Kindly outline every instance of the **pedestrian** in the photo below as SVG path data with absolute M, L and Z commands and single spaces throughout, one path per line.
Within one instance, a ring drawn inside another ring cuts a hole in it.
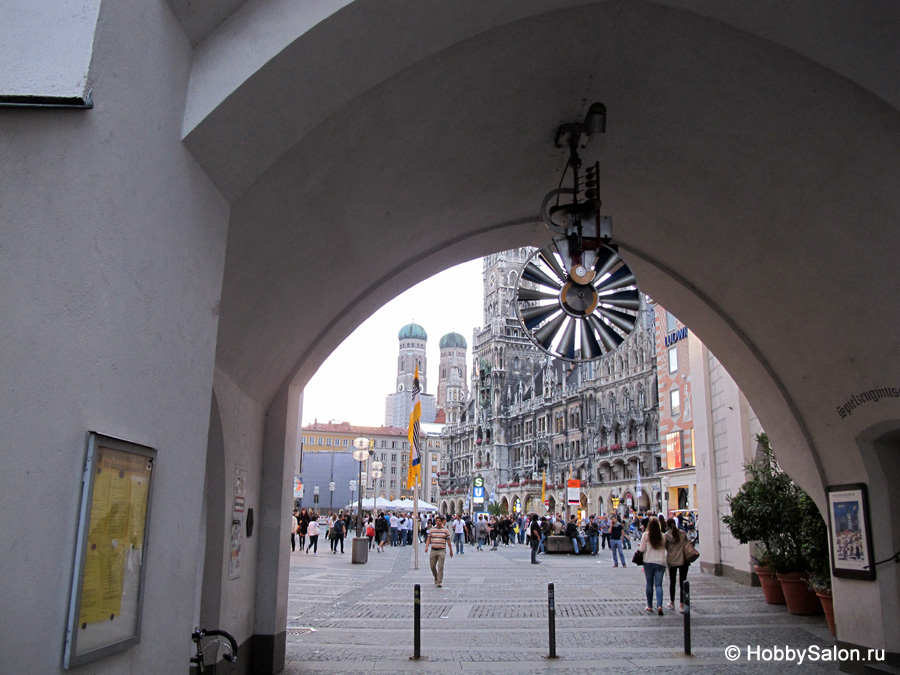
M 294 509 L 291 517 L 290 540 L 292 552 L 296 552 L 296 537 L 299 532 L 299 514 L 297 510 L 298 509 Z
M 445 557 L 448 551 L 452 559 L 453 555 L 453 550 L 450 544 L 451 533 L 445 526 L 445 519 L 443 515 L 437 515 L 435 526 L 430 529 L 425 544 L 424 551 L 428 554 L 430 546 L 432 548 L 429 559 L 430 567 L 434 578 L 434 582 L 437 587 L 442 587 L 443 576 Z
M 607 515 L 602 514 L 599 523 L 599 527 L 601 535 L 601 545 L 602 551 L 606 549 L 609 543 L 610 521 Z
M 306 539 L 309 523 L 309 514 L 305 508 L 301 512 L 298 527 L 299 549 L 305 551 Z
M 579 532 L 576 520 L 576 516 L 573 514 L 567 524 L 565 534 L 572 542 L 574 550 L 574 554 L 578 555 L 584 549 L 586 544 L 583 535 Z
M 624 527 L 621 523 L 619 523 L 617 518 L 614 514 L 610 519 L 610 530 L 609 537 L 610 549 L 613 557 L 614 567 L 618 567 L 617 552 L 623 568 L 626 566 L 622 545 L 622 539 Z
M 314 555 L 317 555 L 317 546 L 320 530 L 317 520 L 313 517 L 309 522 L 308 528 L 307 530 L 309 538 L 309 544 L 306 550 L 306 554 L 311 547 L 314 551 Z
M 385 533 L 385 527 L 389 528 L 389 524 L 386 526 L 382 512 L 375 519 L 374 525 L 375 533 L 376 551 L 383 552 L 383 548 Z
M 678 579 L 680 602 L 680 612 L 684 613 L 684 594 L 683 585 L 688 573 L 689 563 L 685 560 L 684 549 L 687 538 L 686 533 L 678 528 L 674 519 L 670 519 L 665 537 L 667 553 L 667 563 L 670 581 L 669 588 L 670 600 L 667 607 L 674 608 L 676 574 Z
M 340 542 L 341 553 L 344 553 L 345 522 L 343 518 L 336 518 L 331 529 L 331 549 L 333 554 L 337 554 L 337 546 Z
M 458 514 L 454 516 L 453 529 L 453 537 L 456 547 L 456 552 L 462 555 L 464 550 L 465 523 Z
M 483 551 L 483 545 L 485 542 L 487 531 L 486 525 L 483 514 L 479 514 L 476 524 L 476 545 L 478 551 Z
M 662 583 L 667 565 L 667 559 L 665 539 L 661 531 L 658 519 L 654 515 L 648 518 L 647 530 L 642 535 L 639 549 L 644 555 L 644 570 L 646 582 L 646 594 L 647 604 L 645 611 L 653 614 L 653 593 L 655 587 L 657 600 L 656 611 L 658 615 L 663 616 L 663 592 Z
M 415 520 L 412 513 L 408 513 L 405 524 L 406 544 L 411 546 L 413 543 L 414 532 L 415 526 Z
M 531 564 L 541 564 L 536 558 L 541 541 L 542 534 L 541 527 L 537 514 L 533 513 L 529 524 L 528 525 L 528 535 L 531 548 Z
M 541 538 L 539 548 L 539 554 L 546 554 L 546 542 L 548 537 L 552 532 L 552 524 L 549 518 L 544 515 L 541 519 Z
M 600 531 L 598 522 L 595 519 L 595 515 L 591 515 L 585 529 L 591 549 L 591 554 L 594 556 L 598 555 Z
M 381 516 L 382 528 L 382 533 L 380 541 L 380 547 L 382 553 L 384 548 L 387 543 L 391 528 L 390 525 L 390 519 L 386 513 L 382 512 Z
M 392 513 L 390 516 L 390 528 L 391 546 L 393 547 L 399 545 L 399 529 L 400 521 L 396 514 Z
M 374 523 L 372 517 L 369 517 L 366 522 L 365 527 L 365 535 L 368 539 L 368 549 L 372 549 L 375 548 L 375 542 L 374 544 L 375 534 L 375 530 Z
M 631 535 L 629 530 L 627 526 L 623 522 L 622 540 L 622 548 L 629 550 L 632 548 L 631 543 Z

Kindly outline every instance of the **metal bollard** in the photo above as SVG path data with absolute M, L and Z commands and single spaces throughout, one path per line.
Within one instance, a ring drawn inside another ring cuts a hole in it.
M 421 618 L 421 590 L 419 584 L 415 584 L 414 589 L 414 654 L 413 659 L 418 661 L 421 657 L 421 642 L 420 638 Z
M 691 655 L 691 641 L 690 618 L 690 582 L 685 579 L 683 586 L 684 608 L 684 655 Z
M 555 592 L 553 583 L 548 583 L 548 605 L 549 627 L 549 658 L 553 659 L 557 658 L 556 649 L 555 622 Z

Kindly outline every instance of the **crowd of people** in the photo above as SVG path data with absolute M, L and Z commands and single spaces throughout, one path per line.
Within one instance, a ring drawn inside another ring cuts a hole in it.
M 627 567 L 624 550 L 632 548 L 632 541 L 639 541 L 637 549 L 643 556 L 642 562 L 646 583 L 646 612 L 663 615 L 663 581 L 667 569 L 669 574 L 669 609 L 674 609 L 676 585 L 679 590 L 679 611 L 684 612 L 683 585 L 689 569 L 686 553 L 696 538 L 696 521 L 692 514 L 677 514 L 667 520 L 664 515 L 631 511 L 628 515 L 611 514 L 591 515 L 585 519 L 572 514 L 568 520 L 560 513 L 545 516 L 517 514 L 497 516 L 481 513 L 472 516 L 456 514 L 449 518 L 443 514 L 419 514 L 418 538 L 424 542 L 436 586 L 442 586 L 445 555 L 463 555 L 467 545 L 478 551 L 495 551 L 501 546 L 531 545 L 531 564 L 540 564 L 536 556 L 546 554 L 548 537 L 567 537 L 570 541 L 575 555 L 598 555 L 609 547 L 614 567 Z M 344 553 L 344 540 L 353 527 L 353 517 L 348 511 L 319 517 L 313 509 L 294 510 L 291 531 L 291 549 L 317 555 L 318 541 L 323 529 L 333 554 Z M 412 545 L 415 529 L 414 514 L 409 512 L 368 513 L 363 520 L 360 536 L 368 537 L 368 549 L 383 553 L 386 546 L 399 547 Z

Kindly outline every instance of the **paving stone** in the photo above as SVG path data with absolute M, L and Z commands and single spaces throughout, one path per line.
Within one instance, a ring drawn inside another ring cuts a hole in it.
M 827 649 L 835 644 L 822 617 L 790 616 L 784 607 L 766 605 L 761 590 L 691 570 L 692 657 L 683 655 L 683 615 L 667 609 L 663 617 L 645 614 L 645 581 L 641 567 L 614 568 L 603 556 L 540 556 L 542 566 L 529 565 L 530 549 L 519 547 L 447 558 L 443 588 L 434 587 L 425 552 L 419 549 L 419 569 L 414 569 L 414 547 L 387 547 L 384 553 L 370 552 L 367 564 L 351 564 L 348 556 L 292 554 L 288 602 L 287 675 L 323 673 L 380 673 L 404 671 L 454 673 L 593 673 L 598 667 L 614 668 L 616 673 L 692 673 L 699 670 L 717 674 L 779 673 L 796 666 L 788 663 L 747 661 L 747 645 Z M 554 583 L 557 659 L 549 659 L 548 583 Z M 420 584 L 421 660 L 413 660 L 414 584 Z M 803 663 L 804 673 L 836 673 L 837 663 Z M 732 663 L 724 655 L 729 644 L 741 648 L 741 657 Z M 663 586 L 667 599 L 668 577 Z

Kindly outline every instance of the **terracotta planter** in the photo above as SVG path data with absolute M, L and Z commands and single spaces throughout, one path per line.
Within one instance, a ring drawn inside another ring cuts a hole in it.
M 775 574 L 768 567 L 761 567 L 757 565 L 753 567 L 760 580 L 766 602 L 775 605 L 782 605 L 786 604 L 785 599 L 780 582 L 775 578 Z
M 819 599 L 831 634 L 836 636 L 836 630 L 834 618 L 833 599 L 831 591 L 821 592 L 816 591 L 816 594 Z
M 823 610 L 822 605 L 815 593 L 808 586 L 808 578 L 805 574 L 798 572 L 783 574 L 779 573 L 775 576 L 780 581 L 789 613 L 795 615 L 810 615 L 821 614 Z

